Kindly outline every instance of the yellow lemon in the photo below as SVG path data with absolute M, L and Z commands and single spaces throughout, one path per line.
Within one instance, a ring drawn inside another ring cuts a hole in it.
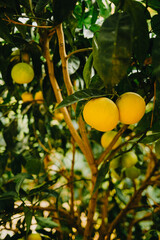
M 11 76 L 14 81 L 19 84 L 21 84 L 28 83 L 32 81 L 34 77 L 34 72 L 32 66 L 27 63 L 22 62 L 20 63 L 19 63 L 15 65 L 14 66 L 11 71 Z
M 42 240 L 42 239 L 39 233 L 33 233 L 29 235 L 27 239 L 28 240 Z
M 132 151 L 125 153 L 122 155 L 122 157 L 121 161 L 122 167 L 127 168 L 129 168 L 133 166 L 137 163 L 138 159 L 136 154 Z
M 105 148 L 107 148 L 112 141 L 115 136 L 116 136 L 117 132 L 115 131 L 110 131 L 106 132 L 102 135 L 101 140 L 101 145 Z M 118 147 L 121 143 L 122 142 L 122 138 L 120 136 L 114 145 L 113 145 L 112 149 L 114 149 Z
M 38 104 L 44 103 L 43 102 L 44 100 L 42 91 L 39 91 L 35 93 L 35 99 Z
M 28 92 L 23 92 L 25 93 L 22 93 L 21 97 L 24 103 L 25 102 L 29 102 L 33 101 L 33 95 L 32 94 Z
M 119 114 L 118 109 L 115 103 L 111 100 L 105 97 L 101 97 L 101 98 L 92 99 L 88 102 L 86 104 L 84 107 L 83 112 L 83 117 L 87 124 L 99 131 L 106 132 L 104 131 L 109 131 L 115 128 L 119 120 Z
M 145 112 L 145 102 L 143 98 L 138 94 L 133 92 L 127 92 L 123 94 L 117 99 L 116 103 L 119 110 L 120 121 L 125 124 L 134 124 L 140 121 L 140 120 L 143 116 Z

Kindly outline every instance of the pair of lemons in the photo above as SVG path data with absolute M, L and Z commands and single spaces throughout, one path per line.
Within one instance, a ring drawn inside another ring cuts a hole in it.
M 21 93 L 23 94 L 21 96 L 23 103 L 28 102 L 32 102 L 34 100 L 39 104 L 43 103 L 44 100 L 42 91 L 38 91 L 37 93 L 36 91 L 34 98 L 33 97 L 32 93 L 28 92 Z
M 83 112 L 83 116 L 86 123 L 95 129 L 104 132 L 109 131 L 115 128 L 119 121 L 124 124 L 134 124 L 140 121 L 140 120 L 143 116 L 145 112 L 145 107 L 146 107 L 144 99 L 138 94 L 133 92 L 126 92 L 119 97 L 115 104 L 111 99 L 104 97 L 103 97 L 92 99 L 84 106 Z

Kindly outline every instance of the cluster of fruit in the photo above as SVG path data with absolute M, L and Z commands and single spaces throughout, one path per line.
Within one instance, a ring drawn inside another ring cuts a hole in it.
M 139 122 L 145 113 L 146 104 L 144 100 L 139 94 L 132 92 L 126 92 L 119 97 L 115 104 L 111 99 L 104 97 L 93 99 L 86 103 L 83 110 L 83 116 L 86 123 L 95 129 L 104 132 L 101 138 L 101 144 L 103 148 L 107 148 L 110 144 L 115 136 L 116 136 L 117 132 L 112 130 L 117 126 L 117 124 L 120 122 L 127 125 L 132 124 Z M 115 169 L 120 168 L 124 169 L 126 177 L 133 179 L 139 176 L 140 170 L 134 166 L 137 163 L 138 159 L 135 153 L 132 151 L 124 154 L 121 157 L 113 159 L 110 163 L 110 167 L 116 175 Z M 113 146 L 112 150 L 116 149 L 122 142 L 122 138 L 120 137 Z
M 36 103 L 40 104 L 43 103 L 44 100 L 42 91 L 38 91 L 37 93 L 36 91 L 34 98 L 33 97 L 32 93 L 28 92 L 21 93 L 23 94 L 21 96 L 23 103 L 28 102 L 32 102 L 33 100 L 37 102 Z
M 42 240 L 42 238 L 39 233 L 32 233 L 28 235 L 27 240 Z M 20 240 L 24 240 L 24 238 L 20 238 L 22 239 L 17 239 Z

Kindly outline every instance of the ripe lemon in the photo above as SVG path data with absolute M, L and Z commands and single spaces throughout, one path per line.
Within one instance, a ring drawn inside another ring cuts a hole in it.
M 26 63 L 22 62 L 20 63 L 19 63 L 15 65 L 14 66 L 11 71 L 11 76 L 14 81 L 19 84 L 21 84 L 28 83 L 32 81 L 34 77 L 34 72 L 32 66 Z
M 42 239 L 39 233 L 32 233 L 28 236 L 27 240 L 42 240 Z
M 38 104 L 44 103 L 43 102 L 44 100 L 42 91 L 39 91 L 35 93 L 35 99 Z
M 117 132 L 115 131 L 110 131 L 106 132 L 102 135 L 101 140 L 101 145 L 105 148 L 107 148 L 112 141 L 115 136 L 116 136 Z M 122 142 L 122 138 L 120 136 L 119 138 L 116 142 L 112 148 L 113 149 L 117 148 L 121 143 Z
M 140 121 L 140 120 L 143 116 L 145 112 L 145 102 L 143 98 L 138 94 L 133 92 L 127 92 L 123 94 L 117 99 L 116 103 L 119 110 L 120 121 L 125 124 L 134 124 Z
M 101 97 L 101 98 L 92 99 L 88 102 L 86 104 L 84 107 L 83 112 L 83 117 L 87 124 L 99 131 L 106 132 L 104 131 L 109 131 L 115 128 L 119 120 L 119 114 L 118 109 L 115 103 L 111 100 L 105 97 Z
M 138 159 L 136 154 L 132 151 L 125 153 L 122 155 L 122 157 L 121 161 L 122 167 L 127 168 L 129 168 L 133 166 L 137 163 Z
M 25 93 L 22 93 L 21 97 L 24 103 L 25 102 L 29 102 L 33 101 L 33 95 L 32 94 L 28 92 L 23 92 Z

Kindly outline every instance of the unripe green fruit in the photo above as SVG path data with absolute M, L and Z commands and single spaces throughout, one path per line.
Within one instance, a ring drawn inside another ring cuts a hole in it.
M 117 132 L 115 131 L 110 131 L 106 132 L 102 135 L 101 140 L 101 145 L 105 148 L 107 148 L 112 141 L 115 136 L 116 136 Z M 121 137 L 120 136 L 114 145 L 113 145 L 112 149 L 114 149 L 118 147 L 121 143 L 122 141 Z
M 110 168 L 115 169 L 121 166 L 121 161 L 120 157 L 116 157 L 118 158 L 113 158 L 115 159 L 111 160 L 110 164 Z
M 126 177 L 127 177 L 133 180 L 133 179 L 137 178 L 140 174 L 140 169 L 139 169 L 134 166 L 133 166 L 129 168 L 126 168 L 125 173 L 126 173 Z
M 32 233 L 28 236 L 27 240 L 42 240 L 42 239 L 39 233 Z
M 155 147 L 155 151 L 157 158 L 160 158 L 160 138 L 157 142 L 156 140 Z
M 122 160 L 121 164 L 122 162 L 122 167 L 127 168 L 129 168 L 133 166 L 137 163 L 138 159 L 136 154 L 132 151 L 130 152 L 128 152 L 122 155 Z

